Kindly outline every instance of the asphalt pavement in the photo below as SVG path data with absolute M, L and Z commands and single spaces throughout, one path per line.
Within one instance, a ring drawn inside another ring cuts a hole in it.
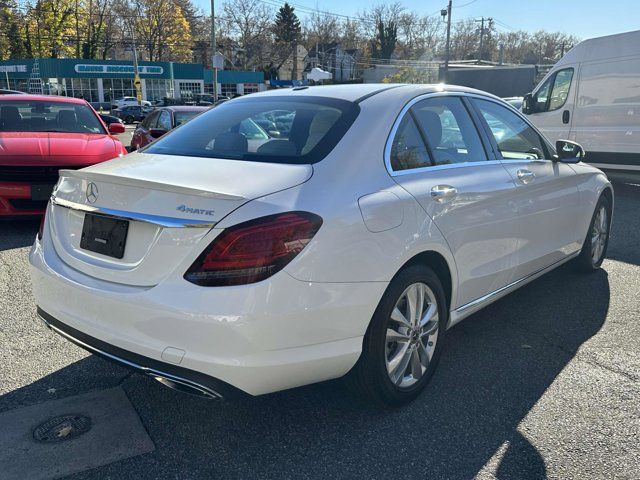
M 92 356 L 47 330 L 36 317 L 27 266 L 27 253 L 38 228 L 38 221 L 0 221 L 0 412 L 19 412 L 23 422 L 28 407 L 66 398 L 72 405 L 76 395 L 123 390 L 153 444 L 153 450 L 72 474 L 73 479 L 180 478 L 282 479 L 286 478 L 555 479 L 640 479 L 640 186 L 617 185 L 614 221 L 608 256 L 601 271 L 589 275 L 575 273 L 569 265 L 561 267 L 467 319 L 448 332 L 441 363 L 428 389 L 417 401 L 401 409 L 382 409 L 368 405 L 353 397 L 338 380 L 255 398 L 232 401 L 210 401 L 174 392 L 149 379 Z M 100 448 L 107 453 L 120 442 L 116 432 L 111 441 L 102 441 Z M 72 460 L 59 456 L 58 463 Z M 2 451 L 0 458 L 11 458 Z

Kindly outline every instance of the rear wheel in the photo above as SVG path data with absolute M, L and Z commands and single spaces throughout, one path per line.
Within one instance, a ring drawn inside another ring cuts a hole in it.
M 133 116 L 130 115 L 125 118 L 125 122 L 126 124 L 130 124 L 134 123 L 134 119 L 135 120 Z
M 611 219 L 611 204 L 608 197 L 602 195 L 597 204 L 590 224 L 588 233 L 583 245 L 580 255 L 576 259 L 576 267 L 580 270 L 586 272 L 597 270 L 601 265 L 606 255 L 609 239 Z
M 414 399 L 426 387 L 436 368 L 444 338 L 447 313 L 444 291 L 441 283 L 437 276 L 429 267 L 414 264 L 398 274 L 391 282 L 377 308 L 363 342 L 363 351 L 357 364 L 347 376 L 348 383 L 357 393 L 377 402 L 389 405 L 402 405 Z

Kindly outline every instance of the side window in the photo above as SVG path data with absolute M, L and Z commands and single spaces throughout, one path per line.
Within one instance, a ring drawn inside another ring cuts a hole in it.
M 569 68 L 558 71 L 555 75 L 550 76 L 541 86 L 536 92 L 533 99 L 533 113 L 537 113 L 556 110 L 562 107 L 566 101 L 571 84 L 573 73 L 573 68 Z
M 436 165 L 443 165 L 487 160 L 487 156 L 475 126 L 460 98 L 456 97 L 436 97 L 426 99 L 415 104 L 411 109 L 430 149 L 431 155 Z
M 157 126 L 158 129 L 167 130 L 167 131 L 171 129 L 171 119 L 170 114 L 168 111 L 164 110 L 163 111 L 162 110 L 158 119 Z
M 547 111 L 547 104 L 551 87 L 552 78 L 550 77 L 541 85 L 535 93 L 533 97 L 533 112 L 536 113 Z
M 570 89 L 573 73 L 573 69 L 569 68 L 570 69 L 565 69 L 558 72 L 555 77 L 550 100 L 549 105 L 549 111 L 561 108 L 565 103 Z
M 147 116 L 141 123 L 142 127 L 145 129 L 155 128 L 156 124 L 156 121 L 158 117 L 160 112 L 154 112 Z
M 491 101 L 476 99 L 472 100 L 478 108 L 489 127 L 504 159 L 543 159 L 547 157 L 547 149 L 542 139 L 530 125 L 519 116 L 505 107 Z
M 407 112 L 404 116 L 397 131 L 391 148 L 390 161 L 392 169 L 396 171 L 419 168 L 432 165 L 430 158 L 420 134 L 411 114 Z

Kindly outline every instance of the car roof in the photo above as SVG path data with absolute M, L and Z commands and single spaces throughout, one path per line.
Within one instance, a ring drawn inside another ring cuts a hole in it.
M 183 111 L 194 112 L 201 112 L 209 109 L 211 107 L 203 106 L 168 106 L 166 107 L 162 107 L 158 110 L 167 110 L 177 112 Z
M 22 102 L 27 101 L 47 101 L 63 103 L 78 104 L 87 104 L 86 100 L 72 97 L 56 96 L 48 95 L 16 94 L 7 94 L 2 96 L 2 101 L 13 100 L 18 100 Z
M 332 85 L 286 88 L 276 89 L 264 92 L 253 93 L 250 97 L 265 96 L 308 96 L 336 98 L 354 102 L 360 102 L 370 98 L 382 100 L 409 98 L 428 93 L 449 92 L 471 93 L 496 98 L 500 98 L 486 92 L 462 86 L 443 84 L 373 84 Z

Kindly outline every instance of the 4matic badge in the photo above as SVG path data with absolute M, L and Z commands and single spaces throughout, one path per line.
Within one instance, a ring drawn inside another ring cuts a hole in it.
M 183 205 L 178 206 L 176 210 L 186 213 L 192 214 L 196 214 L 212 216 L 214 215 L 214 210 L 201 209 L 189 207 L 183 204 Z

